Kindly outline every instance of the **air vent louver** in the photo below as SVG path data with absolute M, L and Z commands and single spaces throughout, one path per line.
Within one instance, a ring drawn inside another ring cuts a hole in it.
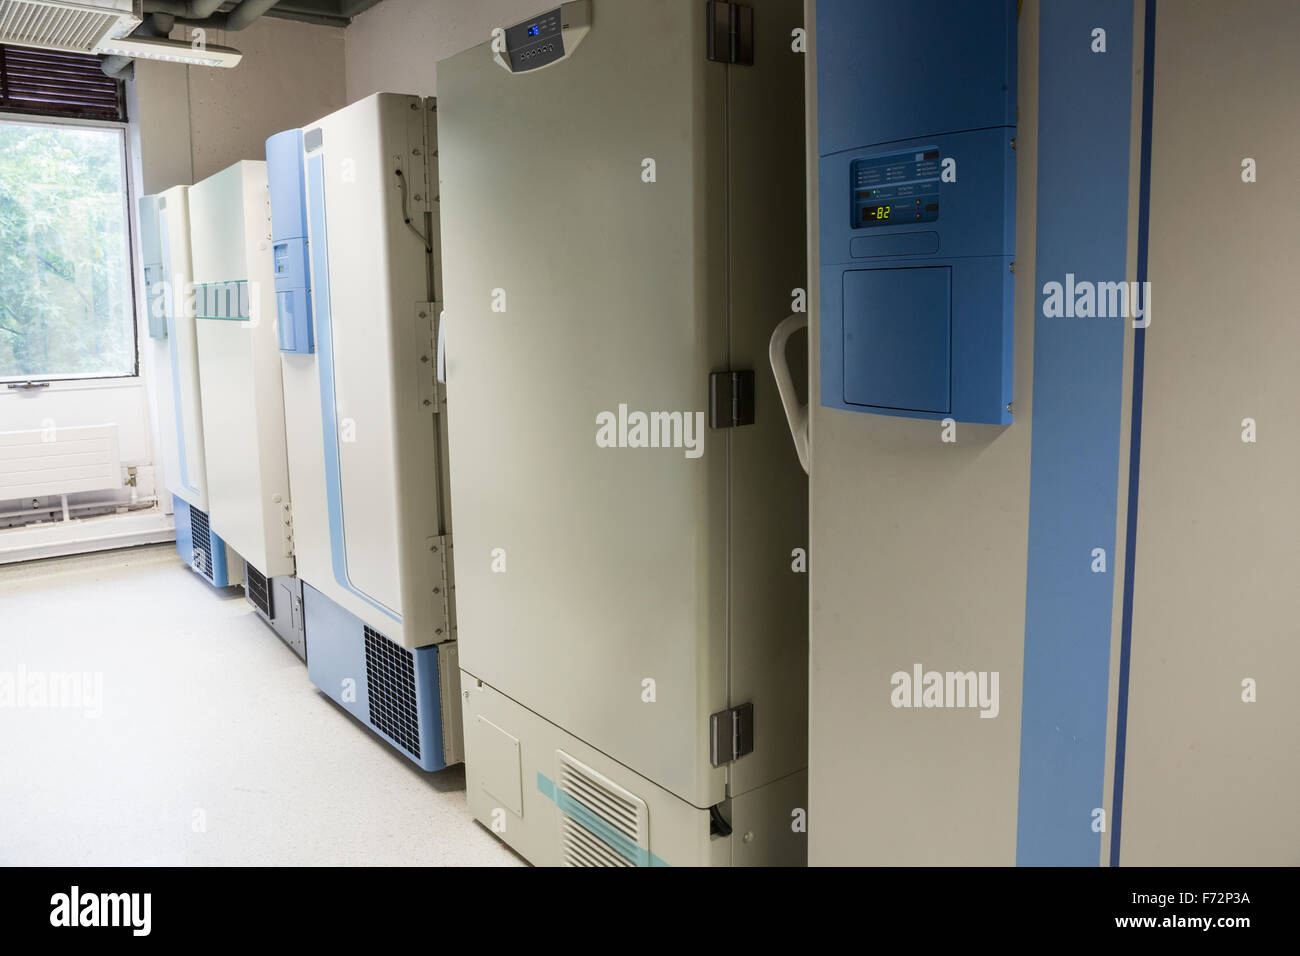
M 649 865 L 648 806 L 641 799 L 562 751 L 557 751 L 559 770 L 556 786 L 560 816 L 561 855 L 568 867 Z
M 267 577 L 249 563 L 245 562 L 245 583 L 247 596 L 252 604 L 261 611 L 266 620 L 270 621 L 274 619 L 273 607 Z
M 129 0 L 84 0 L 77 2 L 62 0 L 0 0 L 0 42 L 72 52 L 93 53 L 104 40 L 128 35 L 141 22 Z
M 418 761 L 421 755 L 417 697 L 414 668 L 414 655 L 412 651 L 397 644 L 366 625 L 364 629 L 366 661 L 366 674 L 370 722 L 374 728 L 382 732 Z
M 208 515 L 199 509 L 191 507 L 190 514 L 193 552 L 192 565 L 209 583 L 215 583 L 215 572 L 213 558 L 212 540 Z

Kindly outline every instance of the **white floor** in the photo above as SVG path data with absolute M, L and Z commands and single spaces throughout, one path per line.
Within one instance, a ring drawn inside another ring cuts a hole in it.
M 425 775 L 312 687 L 303 664 L 254 613 L 239 590 L 216 592 L 186 567 L 169 545 L 0 567 L 0 865 L 521 865 L 521 860 L 467 814 L 463 767 Z M 86 693 L 75 707 L 32 706 L 5 676 L 24 676 L 28 694 L 53 672 L 102 674 L 102 699 Z

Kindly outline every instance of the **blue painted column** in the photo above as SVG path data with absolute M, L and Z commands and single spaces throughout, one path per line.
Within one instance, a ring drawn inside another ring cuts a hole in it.
M 1133 0 L 1051 0 L 1040 7 L 1036 306 L 1028 558 L 1017 850 L 1020 865 L 1099 865 L 1102 834 L 1093 829 L 1093 810 L 1103 807 L 1123 382 L 1125 317 L 1047 317 L 1044 286 L 1109 282 L 1126 281 L 1133 28 Z M 1094 572 L 1094 549 L 1105 549 L 1106 571 Z M 1094 52 L 1097 29 L 1105 30 L 1105 52 Z

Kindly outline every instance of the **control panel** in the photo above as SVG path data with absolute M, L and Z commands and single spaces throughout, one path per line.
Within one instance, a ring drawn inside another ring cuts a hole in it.
M 571 0 L 558 7 L 504 29 L 504 51 L 499 50 L 500 34 L 494 35 L 492 45 L 494 58 L 502 67 L 513 73 L 530 72 L 553 64 L 569 56 L 590 30 L 591 22 L 591 0 Z
M 860 228 L 921 222 L 934 222 L 939 216 L 940 151 L 936 147 L 866 159 L 855 160 L 850 167 L 851 203 L 853 227 Z
M 272 227 L 272 247 L 277 313 L 277 329 L 280 352 L 312 355 L 315 349 L 308 256 L 307 221 L 303 156 L 304 138 L 302 131 L 295 129 L 276 134 L 267 140 L 266 149 L 268 177 L 270 186 Z M 311 130 L 319 138 L 320 130 Z

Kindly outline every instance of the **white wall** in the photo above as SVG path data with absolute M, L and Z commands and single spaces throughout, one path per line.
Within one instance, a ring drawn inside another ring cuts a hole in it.
M 235 69 L 191 67 L 154 61 L 137 61 L 135 86 L 138 105 L 132 121 L 138 125 L 142 147 L 143 188 L 147 194 L 178 184 L 194 184 L 242 159 L 263 159 L 265 139 L 275 133 L 313 121 L 345 104 L 343 29 L 265 18 L 239 32 L 211 31 L 207 42 L 238 48 L 245 56 Z M 172 35 L 183 39 L 180 27 Z
M 1158 6 L 1155 51 L 1149 275 L 1156 304 L 1146 343 L 1121 864 L 1166 866 L 1295 865 L 1300 862 L 1300 820 L 1294 811 L 1300 780 L 1300 695 L 1294 693 L 1300 658 L 1296 619 L 1300 576 L 1300 507 L 1295 500 L 1300 461 L 1296 411 L 1300 406 L 1300 325 L 1296 313 L 1300 235 L 1297 231 L 1300 69 L 1293 42 L 1300 33 L 1300 7 L 1292 0 L 1187 0 Z M 1193 197 L 1206 197 L 1233 212 L 1206 220 Z M 1244 184 L 1240 165 L 1246 156 L 1257 160 L 1258 181 Z M 1257 423 L 1256 442 L 1242 442 L 1242 420 Z M 1257 700 L 1243 702 L 1243 679 L 1257 681 Z
M 141 60 L 135 63 L 135 78 L 127 84 L 133 221 L 136 197 L 177 185 L 194 183 L 242 159 L 264 158 L 264 139 L 277 132 L 307 123 L 345 105 L 344 66 L 344 33 L 343 29 L 265 18 L 238 33 L 210 32 L 207 42 L 239 48 L 245 56 L 236 69 L 212 69 Z M 150 479 L 157 436 L 146 367 L 137 380 L 59 383 L 32 394 L 0 388 L 0 431 L 38 429 L 48 420 L 61 427 L 117 422 L 123 466 L 141 465 Z M 138 341 L 147 342 L 147 322 L 138 301 Z M 136 286 L 143 281 L 137 256 Z
M 376 92 L 407 93 L 428 96 L 436 95 L 436 61 L 489 40 L 493 27 L 507 27 L 556 5 L 548 0 L 385 0 L 355 18 L 345 32 L 347 102 L 354 102 Z

